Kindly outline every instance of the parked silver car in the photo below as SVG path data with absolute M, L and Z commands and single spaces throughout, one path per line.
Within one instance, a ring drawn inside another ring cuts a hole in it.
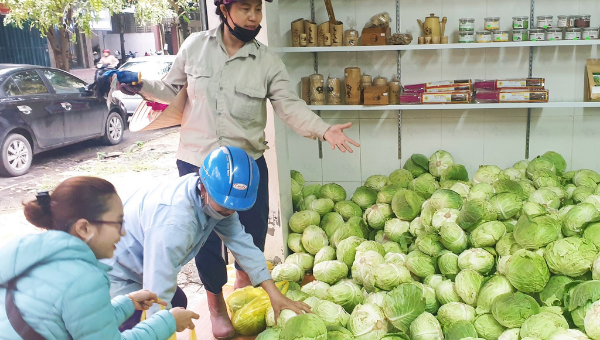
M 135 58 L 128 61 L 119 68 L 119 70 L 125 70 L 135 72 L 141 72 L 143 79 L 152 80 L 158 80 L 163 78 L 169 71 L 176 57 L 173 55 L 155 55 Z M 131 96 L 123 94 L 121 91 L 114 91 L 113 96 L 121 101 L 125 105 L 128 115 L 131 116 L 143 100 L 141 96 L 137 95 Z

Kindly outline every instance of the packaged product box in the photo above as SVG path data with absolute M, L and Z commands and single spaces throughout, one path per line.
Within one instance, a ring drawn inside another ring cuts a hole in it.
M 600 59 L 591 59 L 587 61 L 586 66 L 585 87 L 585 101 L 600 101 Z
M 472 84 L 471 80 L 467 79 L 468 80 L 450 80 L 417 84 L 405 85 L 403 91 L 412 93 L 435 92 L 442 92 L 446 91 L 448 92 L 466 90 L 472 91 Z
M 549 98 L 549 90 L 528 89 L 516 90 L 477 90 L 475 96 L 475 102 L 480 103 L 520 103 L 527 102 L 525 103 L 548 102 Z
M 366 86 L 364 90 L 364 105 L 389 105 L 388 86 Z
M 470 103 L 472 96 L 471 91 L 455 91 L 451 92 L 429 93 L 405 93 L 400 96 L 400 103 L 403 104 L 465 104 Z
M 377 27 L 373 28 L 364 28 L 362 31 L 361 41 L 363 46 L 367 46 L 386 45 L 387 43 L 387 39 L 391 34 L 391 30 L 388 26 L 387 28 L 381 27 Z
M 527 88 L 540 89 L 544 89 L 545 85 L 545 78 L 522 78 L 520 79 L 492 80 L 476 80 L 474 87 L 475 90 L 488 90 L 511 89 L 520 89 Z

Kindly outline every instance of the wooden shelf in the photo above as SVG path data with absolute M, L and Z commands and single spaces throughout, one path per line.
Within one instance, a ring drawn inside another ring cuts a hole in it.
M 375 106 L 353 105 L 310 105 L 309 107 L 314 111 L 372 111 L 395 110 L 457 110 L 488 109 L 507 109 L 550 108 L 600 108 L 600 102 L 550 102 L 548 103 L 508 103 L 472 104 L 428 104 L 406 105 L 389 105 Z

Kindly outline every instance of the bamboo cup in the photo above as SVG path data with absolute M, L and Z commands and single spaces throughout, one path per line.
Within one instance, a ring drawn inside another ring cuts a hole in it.
M 388 88 L 389 105 L 399 104 L 399 99 L 401 92 L 401 85 L 400 81 L 396 80 L 389 81 Z
M 307 37 L 307 46 L 310 47 L 316 47 L 317 45 L 317 26 L 315 22 L 308 20 L 304 20 L 305 33 Z
M 345 103 L 348 105 L 360 105 L 360 100 L 361 92 L 360 90 L 361 72 L 360 68 L 356 67 L 350 67 L 345 69 Z
M 330 24 L 328 21 L 319 25 L 317 31 L 317 45 L 321 47 L 326 45 L 325 44 L 325 35 L 326 33 L 330 33 Z
M 339 21 L 338 21 L 334 24 L 333 22 L 331 25 L 331 46 L 343 46 L 343 40 L 344 30 L 343 23 Z
M 305 29 L 304 28 L 304 19 L 301 18 L 296 20 L 291 23 L 292 45 L 294 47 L 300 47 L 300 35 L 304 33 Z
M 364 74 L 361 76 L 360 89 L 361 97 L 360 102 L 363 103 L 364 103 L 364 89 L 369 86 L 372 86 L 373 84 L 372 77 L 369 75 Z
M 358 38 L 359 36 L 358 31 L 354 30 L 346 30 L 344 33 L 343 45 L 346 46 L 357 46 L 358 44 Z
M 327 89 L 326 100 L 327 104 L 332 105 L 340 105 L 341 103 L 341 83 L 339 78 L 333 78 L 329 77 L 327 80 Z
M 324 79 L 323 75 L 319 74 L 314 74 L 310 76 L 310 101 L 311 105 L 325 105 L 325 96 Z

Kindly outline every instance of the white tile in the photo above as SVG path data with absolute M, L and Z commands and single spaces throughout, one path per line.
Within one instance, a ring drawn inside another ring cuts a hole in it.
M 290 169 L 299 171 L 304 175 L 306 180 L 313 181 L 322 181 L 323 175 L 321 161 L 319 157 L 318 142 L 301 136 L 295 133 L 291 128 L 287 128 L 288 154 Z
M 358 111 L 360 120 L 361 119 L 390 119 L 397 120 L 398 118 L 398 112 L 400 111 L 392 110 L 384 110 L 382 111 Z
M 442 121 L 442 117 L 438 118 L 402 119 L 402 166 L 410 156 L 415 153 L 425 154 L 428 157 L 436 151 L 442 148 L 442 133 L 441 129 Z
M 346 200 L 350 200 L 355 191 L 358 187 L 362 186 L 362 182 L 346 182 L 338 181 L 334 183 L 336 183 L 343 187 L 346 190 L 347 196 Z
M 430 118 L 441 118 L 443 113 L 447 112 L 448 111 L 440 110 L 404 110 L 403 112 L 402 110 L 402 115 L 403 119 L 409 119 Z
M 360 119 L 360 126 L 361 160 L 362 179 L 363 183 L 370 175 L 387 175 L 400 167 L 400 161 L 398 158 L 398 121 L 393 119 Z
M 530 159 L 551 150 L 559 153 L 564 157 L 568 164 L 571 164 L 572 160 L 573 136 L 573 116 L 536 116 L 532 115 L 531 124 L 530 151 Z
M 476 170 L 483 162 L 484 124 L 484 116 L 482 112 L 465 112 L 465 114 L 459 117 L 455 116 L 442 116 L 441 149 L 448 151 L 453 155 L 456 163 L 464 165 L 469 173 L 473 175 Z
M 320 111 L 320 114 L 323 119 L 328 119 L 326 120 L 335 119 L 339 120 L 358 119 L 359 117 L 359 111 Z
M 496 165 L 504 169 L 511 166 L 516 162 L 525 158 L 526 128 L 527 112 L 522 110 L 519 115 L 512 115 L 510 116 L 499 114 L 493 110 L 487 110 L 485 117 L 484 156 L 483 163 Z
M 355 151 L 352 153 L 347 152 L 343 153 L 337 149 L 333 150 L 328 142 L 323 142 L 323 158 L 322 162 L 323 176 L 323 182 L 352 181 L 361 181 L 360 158 L 360 151 L 353 148 Z M 359 119 L 343 120 L 330 119 L 332 120 L 325 120 L 332 125 L 352 122 L 353 126 L 349 129 L 344 130 L 347 136 L 356 141 L 360 140 Z
M 594 170 L 600 173 L 600 148 L 598 147 L 600 144 L 600 116 L 595 115 L 574 116 L 573 141 L 573 154 L 571 162 L 568 162 L 570 166 L 570 169 L 580 169 L 585 168 Z

